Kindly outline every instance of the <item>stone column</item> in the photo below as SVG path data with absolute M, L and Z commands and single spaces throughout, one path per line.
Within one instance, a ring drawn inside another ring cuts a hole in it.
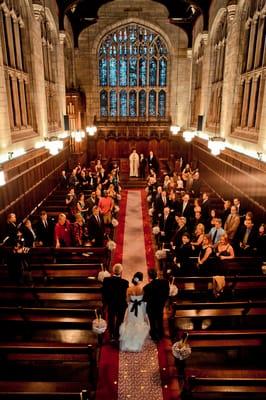
M 16 65 L 15 54 L 14 47 L 13 36 L 12 32 L 12 28 L 13 20 L 11 20 L 11 18 L 10 14 L 6 13 L 5 14 L 6 27 L 7 35 L 8 46 L 9 52 L 10 62 L 10 66 L 14 67 L 15 69 Z
M 22 70 L 22 56 L 21 47 L 19 30 L 20 28 L 18 20 L 14 20 L 16 21 L 13 21 L 14 34 L 15 38 L 16 57 L 16 63 L 17 69 Z
M 15 127 L 17 128 L 21 128 L 21 113 L 19 101 L 18 81 L 18 78 L 14 75 L 11 76 L 12 90 L 12 97 L 14 106 L 15 116 L 14 114 L 15 123 Z
M 64 52 L 64 50 L 65 32 L 61 31 L 60 33 L 59 31 L 59 43 L 57 47 L 58 70 L 58 85 L 57 83 L 58 89 L 59 107 L 59 111 L 61 123 L 61 126 L 64 130 L 64 124 L 63 117 L 66 113 L 66 92 L 65 73 Z
M 19 86 L 20 94 L 21 108 L 22 126 L 26 127 L 28 124 L 27 118 L 27 114 L 26 107 L 27 107 L 26 103 L 25 92 L 24 79 L 20 78 L 22 79 L 19 79 Z

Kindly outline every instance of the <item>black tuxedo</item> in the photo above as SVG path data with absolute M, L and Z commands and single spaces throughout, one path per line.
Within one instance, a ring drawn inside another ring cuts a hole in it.
M 36 233 L 33 229 L 31 231 L 28 227 L 24 227 L 23 230 L 24 246 L 27 247 L 33 247 L 33 245 L 37 238 L 37 234 Z
M 148 284 L 144 286 L 144 301 L 147 302 L 147 312 L 150 322 L 150 332 L 151 338 L 157 340 L 163 338 L 163 311 L 166 300 L 167 301 L 169 294 L 169 282 L 165 279 L 154 279 Z
M 36 224 L 35 229 L 35 231 L 37 235 L 37 240 L 43 242 L 43 246 L 48 247 L 53 245 L 54 237 L 54 224 L 49 220 L 47 220 L 47 225 L 44 225 L 44 224 L 40 218 L 39 220 Z
M 141 159 L 140 160 L 139 166 L 140 178 L 145 178 L 146 174 L 146 168 L 147 162 L 145 158 Z
M 18 235 L 18 230 L 16 224 L 14 224 L 10 222 L 7 223 L 6 232 L 6 237 L 8 237 L 9 238 L 5 241 L 5 245 L 7 246 L 11 246 L 12 247 L 16 245 L 18 238 L 17 233 Z
M 118 340 L 119 334 L 119 327 L 123 321 L 125 312 L 127 307 L 126 296 L 127 289 L 129 285 L 128 281 L 117 276 L 113 276 L 104 279 L 102 288 L 103 300 L 104 305 L 108 307 L 108 324 L 110 336 Z
M 153 157 L 148 156 L 147 161 L 148 166 L 149 170 L 154 169 L 155 173 L 158 174 L 159 170 L 159 164 L 155 156 L 153 154 Z
M 258 234 L 256 229 L 254 225 L 253 225 L 248 236 L 247 242 L 246 243 L 249 247 L 245 249 L 239 247 L 239 251 L 240 255 L 248 255 L 246 256 L 252 255 L 254 254 L 254 250 L 257 246 Z M 240 229 L 239 234 L 239 246 L 241 241 L 243 244 L 243 242 L 246 232 L 246 226 L 242 226 Z
M 187 223 L 189 223 L 191 216 L 192 218 L 193 213 L 193 209 L 191 205 L 189 204 L 191 203 L 187 203 L 185 208 L 183 210 L 183 204 L 184 204 L 182 201 L 180 208 L 180 212 L 182 216 L 186 217 L 187 221 Z
M 207 222 L 210 217 L 210 201 L 209 199 L 207 200 L 202 202 L 201 205 L 201 210 L 202 218 Z
M 89 217 L 88 222 L 88 236 L 89 240 L 93 242 L 93 246 L 98 247 L 102 247 L 104 243 L 104 224 L 102 219 L 99 215 L 100 223 L 99 223 L 96 218 L 93 214 Z
M 175 220 L 171 214 L 170 213 L 166 219 L 165 219 L 163 214 L 159 219 L 159 223 L 160 231 L 162 231 L 166 234 L 165 235 L 161 235 L 161 242 L 168 243 L 169 243 L 172 237 L 173 233 L 173 229 Z
M 177 226 L 177 227 L 175 231 L 171 241 L 172 241 L 174 246 L 179 247 L 181 246 L 182 242 L 182 238 L 183 234 L 188 232 L 188 229 L 186 225 L 182 226 L 183 227 Z

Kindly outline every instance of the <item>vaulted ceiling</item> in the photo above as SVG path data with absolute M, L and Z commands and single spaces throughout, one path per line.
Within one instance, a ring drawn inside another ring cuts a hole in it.
M 204 24 L 204 30 L 208 30 L 208 20 L 209 8 L 212 0 L 154 0 L 164 5 L 168 8 L 170 21 L 185 30 L 188 36 L 189 42 L 189 48 L 192 43 L 192 32 L 193 26 L 198 16 L 202 13 Z M 59 17 L 60 29 L 62 30 L 64 26 L 63 24 L 64 16 L 67 15 L 72 25 L 74 35 L 75 47 L 78 43 L 78 36 L 83 29 L 96 22 L 98 10 L 101 6 L 111 0 L 57 0 L 59 11 Z

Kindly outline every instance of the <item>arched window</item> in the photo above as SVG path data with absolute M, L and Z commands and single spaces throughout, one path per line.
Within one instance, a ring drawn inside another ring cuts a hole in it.
M 202 39 L 199 45 L 198 50 L 197 48 L 193 57 L 193 62 L 192 66 L 193 70 L 192 77 L 192 91 L 191 112 L 191 126 L 197 126 L 198 118 L 199 114 L 200 114 L 202 83 L 203 60 L 204 53 L 205 47 L 203 39 Z
M 108 114 L 108 103 L 107 92 L 108 91 L 102 90 L 100 94 L 100 113 L 102 117 L 106 117 Z
M 211 90 L 211 95 L 207 117 L 206 123 L 207 127 L 214 130 L 219 129 L 220 125 L 221 110 L 222 100 L 222 93 L 224 74 L 224 68 L 226 47 L 227 37 L 227 20 L 225 12 L 217 28 L 213 39 L 212 40 L 212 52 L 211 59 L 212 67 Z
M 242 37 L 244 38 L 242 58 L 242 67 L 236 107 L 235 117 L 233 123 L 233 130 L 232 134 L 253 142 L 258 141 L 258 136 L 260 125 L 263 101 L 264 93 L 266 65 L 266 24 L 265 19 L 266 5 L 264 0 L 247 0 L 243 12 L 243 18 L 244 22 L 242 28 Z
M 104 117 L 127 117 L 131 118 L 144 117 L 153 117 L 163 118 L 166 116 L 167 92 L 168 51 L 164 40 L 155 32 L 142 26 L 135 24 L 129 24 L 118 29 L 106 35 L 100 44 L 98 53 L 99 61 L 100 108 L 100 115 Z M 103 110 L 103 93 L 103 87 L 107 94 L 106 98 L 110 100 L 109 109 L 107 106 L 107 116 Z

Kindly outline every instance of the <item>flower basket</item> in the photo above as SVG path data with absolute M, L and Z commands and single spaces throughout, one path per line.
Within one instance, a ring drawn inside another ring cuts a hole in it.
M 172 346 L 172 353 L 174 357 L 180 360 L 183 360 L 187 358 L 191 355 L 191 347 L 185 342 L 184 344 L 183 340 L 181 340 L 177 342 Z
M 118 205 L 115 205 L 114 208 L 114 212 L 117 213 L 119 212 L 120 208 Z
M 112 251 L 116 249 L 116 245 L 117 246 L 115 242 L 111 240 L 108 240 L 106 245 L 108 249 L 108 250 Z
M 93 320 L 92 325 L 92 331 L 97 334 L 102 334 L 106 331 L 107 327 L 107 322 L 105 320 L 101 318 L 101 315 L 98 316 L 97 311 L 95 311 L 96 317 L 97 318 Z

